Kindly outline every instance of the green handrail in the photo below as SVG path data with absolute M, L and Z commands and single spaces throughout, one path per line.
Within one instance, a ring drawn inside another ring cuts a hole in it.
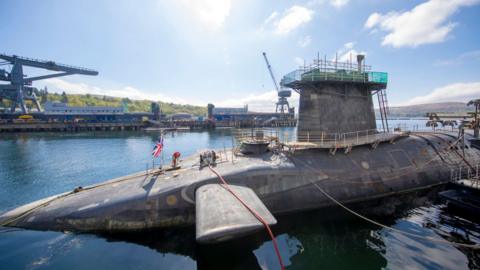
M 363 72 L 342 70 L 328 71 L 324 71 L 317 69 L 312 69 L 307 71 L 303 70 L 296 70 L 287 74 L 283 78 L 281 83 L 284 85 L 296 82 L 304 81 L 339 81 L 362 82 L 371 82 L 376 83 L 387 84 L 388 80 L 388 73 L 384 72 Z

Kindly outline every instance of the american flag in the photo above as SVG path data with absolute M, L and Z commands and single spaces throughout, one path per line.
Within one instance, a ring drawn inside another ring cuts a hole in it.
M 154 147 L 154 148 L 152 152 L 152 156 L 155 158 L 157 158 L 160 154 L 163 148 L 163 136 L 160 136 Z

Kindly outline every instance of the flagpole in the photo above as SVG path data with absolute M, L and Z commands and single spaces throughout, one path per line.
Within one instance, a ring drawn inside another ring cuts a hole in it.
M 162 150 L 161 154 L 162 154 L 160 162 L 162 167 L 164 164 L 164 135 L 162 131 Z

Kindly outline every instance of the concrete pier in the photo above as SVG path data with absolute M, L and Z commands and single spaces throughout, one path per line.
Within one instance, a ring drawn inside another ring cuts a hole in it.
M 134 130 L 139 130 L 145 127 L 145 123 L 141 121 L 134 121 L 130 122 L 99 122 L 95 123 L 83 122 L 79 123 L 71 122 L 36 122 L 14 123 L 10 123 L 0 124 L 0 133 L 17 132 L 68 132 L 91 131 L 111 131 Z

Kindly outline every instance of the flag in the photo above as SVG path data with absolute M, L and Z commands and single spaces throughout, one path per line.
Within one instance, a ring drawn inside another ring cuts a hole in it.
M 152 156 L 155 158 L 157 158 L 160 154 L 163 148 L 163 136 L 160 136 L 160 137 L 156 143 L 152 152 Z

